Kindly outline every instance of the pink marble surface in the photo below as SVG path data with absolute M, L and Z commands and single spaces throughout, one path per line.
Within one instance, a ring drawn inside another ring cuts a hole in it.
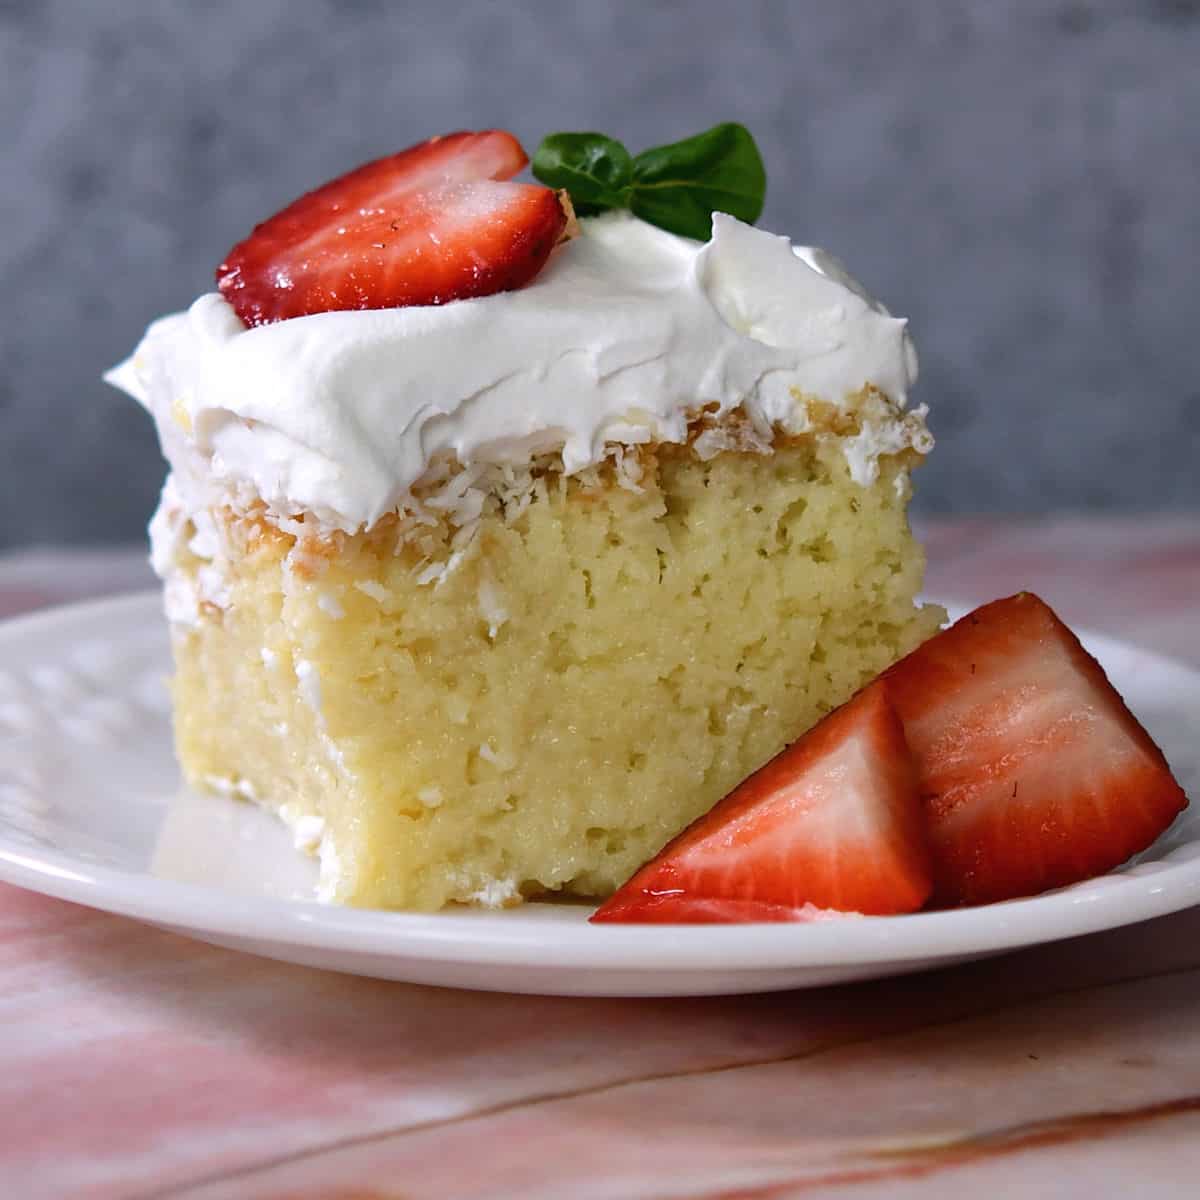
M 814 991 L 735 999 L 600 1001 L 467 994 L 349 978 L 237 955 L 106 915 L 0 885 L 0 1197 L 188 1197 L 194 1200 L 359 1200 L 435 1198 L 805 1197 L 1134 1196 L 1197 1197 L 1200 1183 L 1200 909 L 1147 924 L 921 976 Z M 1028 587 L 1040 592 L 1071 620 L 1200 664 L 1200 518 L 938 522 L 927 526 L 931 596 L 966 603 Z M 0 561 L 0 615 L 70 598 L 140 587 L 148 580 L 138 554 L 41 554 Z

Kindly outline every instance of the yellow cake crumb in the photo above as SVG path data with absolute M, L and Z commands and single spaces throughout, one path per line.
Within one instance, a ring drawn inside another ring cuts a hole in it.
M 810 436 L 782 441 L 767 453 L 721 447 L 661 447 L 577 479 L 547 472 L 529 493 L 485 504 L 467 527 L 445 518 L 411 530 L 397 517 L 366 532 L 320 540 L 228 512 L 212 514 L 225 546 L 227 603 L 176 632 L 176 722 L 179 756 L 192 783 L 222 778 L 291 815 L 322 818 L 323 883 L 330 898 L 357 905 L 432 910 L 453 902 L 501 905 L 553 891 L 598 898 L 611 892 L 679 830 L 871 677 L 934 631 L 942 611 L 914 606 L 924 559 L 905 518 L 911 452 L 884 457 L 870 487 L 852 481 L 838 438 Z

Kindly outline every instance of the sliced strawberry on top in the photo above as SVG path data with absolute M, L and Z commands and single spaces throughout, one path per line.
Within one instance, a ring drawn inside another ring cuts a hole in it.
M 815 908 L 878 914 L 909 912 L 921 907 L 932 887 L 929 855 L 911 761 L 901 727 L 882 686 L 876 682 L 833 713 L 735 789 L 642 868 L 591 917 L 596 922 L 672 922 L 689 923 L 740 920 L 803 920 Z
M 458 133 L 432 139 L 394 155 L 370 162 L 306 194 L 260 225 L 228 254 L 216 273 L 218 288 L 246 323 L 254 325 L 323 311 L 437 304 L 513 289 L 529 281 L 540 270 L 566 227 L 567 215 L 555 192 L 539 185 L 505 182 L 529 161 L 518 140 L 502 130 Z
M 918 648 L 883 676 L 915 759 L 934 850 L 935 902 L 944 905 L 976 904 L 1028 895 L 1107 872 L 1152 843 L 1187 803 L 1160 750 L 1124 704 L 1099 665 L 1046 604 L 1034 595 L 1023 593 L 981 607 Z

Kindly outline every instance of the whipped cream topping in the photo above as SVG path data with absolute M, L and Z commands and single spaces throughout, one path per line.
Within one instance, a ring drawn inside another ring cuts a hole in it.
M 706 405 L 715 418 L 741 408 L 761 435 L 807 429 L 807 398 L 843 407 L 868 383 L 889 399 L 846 445 L 851 472 L 861 484 L 874 480 L 879 455 L 931 445 L 917 411 L 902 420 L 917 361 L 903 321 L 890 316 L 832 257 L 716 213 L 709 243 L 678 237 L 621 212 L 582 221 L 580 235 L 560 248 L 540 275 L 522 290 L 432 307 L 322 313 L 247 329 L 219 293 L 201 296 L 188 311 L 153 322 L 133 356 L 105 376 L 151 411 L 173 473 L 173 501 L 193 513 L 218 504 L 262 502 L 281 518 L 311 513 L 324 526 L 353 532 L 404 506 L 432 464 L 452 457 L 462 464 L 527 462 L 533 455 L 560 451 L 567 474 L 595 465 L 617 446 L 686 441 L 689 421 Z

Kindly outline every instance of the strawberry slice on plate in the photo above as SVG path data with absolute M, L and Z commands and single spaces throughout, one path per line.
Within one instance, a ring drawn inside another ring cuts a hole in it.
M 884 680 L 914 756 L 934 853 L 935 903 L 945 906 L 982 903 L 1029 895 L 1105 873 L 1153 843 L 1188 802 L 1159 749 L 1124 704 L 1099 665 L 1049 607 L 1035 595 L 1024 593 L 982 606 L 920 647 L 885 673 Z
M 519 288 L 538 274 L 565 230 L 568 215 L 557 193 L 540 185 L 508 182 L 529 161 L 519 142 L 506 131 L 450 133 L 366 164 L 305 195 L 263 223 L 231 250 L 215 274 L 219 289 L 245 323 L 254 325 L 325 311 L 439 304 Z
M 643 894 L 630 906 L 608 910 L 615 897 L 593 915 L 591 920 L 597 922 L 623 922 L 645 924 L 733 924 L 799 922 L 814 921 L 857 915 L 851 912 L 819 908 L 811 904 L 796 907 L 751 900 L 691 896 L 684 894 Z
M 698 922 L 810 920 L 814 909 L 879 914 L 910 912 L 922 906 L 932 887 L 930 859 L 912 765 L 901 726 L 882 685 L 874 683 L 829 716 L 730 793 L 642 868 L 590 918 L 595 922 Z

